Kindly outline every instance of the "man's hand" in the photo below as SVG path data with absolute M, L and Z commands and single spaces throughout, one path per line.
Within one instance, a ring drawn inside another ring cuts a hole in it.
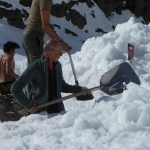
M 62 42 L 62 50 L 65 50 L 68 54 L 70 51 L 69 46 L 66 42 Z
M 82 86 L 81 91 L 85 91 L 84 94 L 84 95 L 91 94 L 90 88 L 89 90 L 87 87 L 83 87 Z
M 30 112 L 32 114 L 36 113 L 38 110 L 38 109 L 35 103 L 33 106 L 33 107 L 28 110 L 28 112 Z

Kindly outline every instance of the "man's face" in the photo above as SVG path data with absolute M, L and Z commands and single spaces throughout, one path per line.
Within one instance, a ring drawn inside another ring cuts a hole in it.
M 62 50 L 61 46 L 58 46 L 57 50 L 53 51 L 52 52 L 52 58 L 54 62 L 57 62 L 60 57 L 61 55 L 62 57 Z
M 13 49 L 8 53 L 12 56 L 14 56 L 16 53 L 17 49 Z

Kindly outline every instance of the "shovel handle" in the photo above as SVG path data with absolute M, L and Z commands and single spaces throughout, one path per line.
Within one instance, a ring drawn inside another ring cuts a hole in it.
M 50 102 L 45 103 L 37 106 L 38 109 L 41 108 L 54 104 L 68 99 L 82 95 L 84 95 L 85 91 L 81 91 L 81 92 L 76 93 L 63 97 Z M 28 109 L 24 109 L 18 112 L 18 113 L 22 115 L 28 113 Z M 101 87 L 99 86 L 97 87 L 91 88 L 90 90 L 91 92 L 97 90 L 101 90 Z
M 76 74 L 74 65 L 72 59 L 71 55 L 72 54 L 68 53 L 71 65 L 74 77 L 76 85 L 79 85 Z

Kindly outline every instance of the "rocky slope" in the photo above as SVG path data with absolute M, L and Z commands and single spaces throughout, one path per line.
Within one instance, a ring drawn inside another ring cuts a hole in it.
M 132 13 L 134 13 L 136 17 L 143 17 L 144 21 L 142 22 L 148 24 L 150 19 L 149 14 L 148 8 L 150 4 L 145 0 L 138 0 L 134 1 L 128 0 L 125 1 L 121 0 L 80 0 L 72 1 L 68 0 L 60 1 L 59 3 L 55 3 L 58 1 L 53 1 L 52 11 L 51 12 L 52 16 L 51 19 L 51 23 L 57 33 L 66 41 L 70 40 L 70 45 L 73 47 L 72 52 L 73 53 L 81 49 L 83 42 L 87 39 L 93 37 L 101 36 L 106 33 L 115 30 L 115 25 L 109 20 L 113 15 L 112 11 L 118 13 L 116 14 L 121 14 L 123 10 L 129 9 Z M 8 36 L 9 39 L 16 38 L 22 39 L 21 38 L 22 30 L 25 26 L 29 13 L 32 0 L 0 0 L 0 20 L 3 19 L 3 26 L 7 23 L 13 27 L 12 29 L 8 26 L 9 31 L 5 31 L 6 32 L 0 39 L 0 45 L 2 45 L 6 40 Z M 20 54 L 24 55 L 23 48 L 21 48 Z M 15 26 L 19 30 L 15 31 Z M 3 30 L 2 26 L 0 30 Z M 19 44 L 21 45 L 21 40 Z
M 60 4 L 53 5 L 52 10 L 52 15 L 58 17 L 58 18 L 65 17 L 67 21 L 71 21 L 73 25 L 74 25 L 81 29 L 85 26 L 86 22 L 86 17 L 81 15 L 78 11 L 71 9 L 75 4 L 81 3 L 85 3 L 87 4 L 89 8 L 93 7 L 94 5 L 93 1 L 98 5 L 101 10 L 105 13 L 106 17 L 109 17 L 110 16 L 112 12 L 116 11 L 119 14 L 121 14 L 121 11 L 127 9 L 128 9 L 133 13 L 134 13 L 136 17 L 138 17 L 142 16 L 147 24 L 150 22 L 150 13 L 148 9 L 150 5 L 150 1 L 142 0 L 135 0 L 137 1 L 129 0 L 125 0 L 127 1 L 121 0 L 79 0 L 77 1 L 70 1 L 67 3 L 63 2 Z M 23 19 L 24 20 L 26 20 L 28 16 L 28 12 L 24 9 L 20 10 L 16 8 L 17 9 L 7 9 L 12 7 L 12 5 L 2 0 L 0 2 L 0 20 L 3 16 L 8 19 L 7 20 L 10 25 L 23 29 L 24 27 Z M 32 6 L 31 5 L 32 0 L 20 0 L 19 3 L 24 6 L 28 7 Z M 95 16 L 94 12 L 90 14 L 94 17 Z

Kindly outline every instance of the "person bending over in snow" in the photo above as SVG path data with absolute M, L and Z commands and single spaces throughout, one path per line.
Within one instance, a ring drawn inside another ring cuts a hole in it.
M 3 48 L 4 54 L 0 55 L 0 88 L 1 94 L 6 94 L 10 92 L 10 87 L 11 85 L 14 81 L 16 79 L 20 76 L 18 75 L 14 72 L 15 67 L 14 56 L 15 55 L 18 48 L 20 48 L 20 47 L 17 43 L 10 41 L 6 42 L 3 46 Z
M 42 54 L 40 59 L 38 59 L 28 66 L 26 70 L 24 72 L 13 84 L 11 88 L 11 91 L 17 100 L 27 108 L 31 114 L 36 113 L 38 110 L 37 105 L 39 105 L 45 103 L 49 101 L 52 101 L 61 97 L 61 92 L 70 93 L 74 93 L 79 92 L 84 89 L 86 94 L 90 94 L 90 90 L 88 88 L 75 85 L 70 85 L 65 82 L 63 78 L 61 65 L 59 61 L 58 60 L 62 54 L 62 46 L 60 42 L 55 39 L 51 39 L 46 42 L 45 43 L 43 47 L 44 54 Z M 33 80 L 33 79 L 36 80 L 37 85 L 37 89 L 33 89 L 36 91 L 34 97 L 32 97 L 32 99 L 27 98 L 24 94 L 22 90 L 27 84 Z M 39 111 L 47 111 L 47 113 L 57 113 L 65 110 L 62 102 L 60 102 L 46 107 L 42 109 L 39 109 Z

